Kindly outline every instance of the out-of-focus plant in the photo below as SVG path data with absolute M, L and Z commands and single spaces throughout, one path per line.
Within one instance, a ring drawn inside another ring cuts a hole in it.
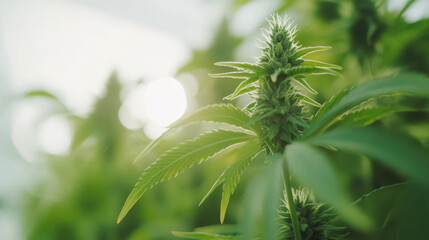
M 76 116 L 63 105 L 61 101 L 52 94 L 44 91 L 33 91 L 26 94 L 26 98 L 44 97 L 58 103 L 60 111 L 55 113 L 67 117 L 73 127 L 73 143 L 70 150 L 70 154 L 66 156 L 47 155 L 42 170 L 48 174 L 35 184 L 34 188 L 24 194 L 24 206 L 22 210 L 23 220 L 23 226 L 25 239 L 33 240 L 46 239 L 89 239 L 169 239 L 173 238 L 170 233 L 158 230 L 173 226 L 182 227 L 188 224 L 192 226 L 197 217 L 192 208 L 191 200 L 196 199 L 197 192 L 195 188 L 186 188 L 186 197 L 177 200 L 166 197 L 166 201 L 158 201 L 163 196 L 173 195 L 184 191 L 167 187 L 157 192 L 160 196 L 152 195 L 152 199 L 147 199 L 136 207 L 140 210 L 133 214 L 121 225 L 115 224 L 116 215 L 122 205 L 123 197 L 127 194 L 128 188 L 138 176 L 138 169 L 131 165 L 129 159 L 133 159 L 137 151 L 133 144 L 140 145 L 148 143 L 148 139 L 140 132 L 133 132 L 128 130 L 121 125 L 118 115 L 121 104 L 121 84 L 116 74 L 112 74 L 107 83 L 105 92 L 95 103 L 91 112 L 86 116 Z M 170 215 L 175 211 L 181 211 L 186 212 L 188 217 L 175 218 Z M 187 186 L 194 176 L 188 175 L 185 181 Z M 164 213 L 166 206 L 170 206 L 168 213 Z M 153 221 L 149 224 L 141 224 L 149 220 Z M 174 204 L 180 208 L 173 208 Z
M 144 171 L 125 203 L 118 217 L 118 223 L 122 220 L 143 193 L 157 184 L 175 177 L 188 168 L 205 161 L 227 148 L 232 149 L 231 153 L 235 155 L 236 161 L 224 170 L 202 201 L 203 202 L 218 186 L 222 185 L 222 195 L 220 221 L 223 222 L 229 201 L 245 169 L 255 160 L 255 155 L 264 154 L 270 172 L 261 179 L 272 179 L 257 181 L 254 185 L 262 184 L 268 190 L 258 198 L 265 198 L 270 204 L 264 203 L 264 211 L 270 218 L 265 226 L 264 239 L 277 239 L 281 237 L 276 211 L 281 189 L 279 182 L 283 174 L 287 207 L 285 220 L 286 239 L 340 239 L 343 235 L 336 232 L 339 228 L 330 225 L 334 219 L 335 215 L 320 214 L 322 203 L 307 204 L 304 196 L 294 198 L 291 180 L 310 189 L 318 199 L 332 205 L 341 218 L 357 229 L 367 231 L 374 227 L 373 222 L 356 204 L 352 204 L 351 197 L 342 188 L 335 169 L 327 155 L 318 146 L 335 151 L 342 150 L 365 155 L 387 166 L 417 184 L 429 187 L 429 163 L 426 151 L 404 138 L 381 129 L 366 126 L 393 112 L 420 110 L 397 104 L 388 107 L 378 105 L 369 100 L 388 95 L 406 95 L 417 98 L 429 98 L 429 80 L 420 74 L 404 73 L 378 79 L 342 91 L 333 96 L 322 105 L 307 95 L 317 93 L 305 80 L 306 74 L 336 74 L 341 68 L 332 64 L 306 59 L 308 54 L 329 49 L 329 47 L 303 47 L 295 41 L 296 29 L 290 20 L 274 16 L 270 22 L 270 30 L 266 31 L 266 42 L 261 48 L 263 54 L 256 63 L 232 62 L 221 62 L 216 65 L 235 68 L 237 71 L 211 75 L 220 78 L 244 79 L 233 93 L 225 98 L 231 100 L 243 95 L 249 96 L 253 101 L 242 110 L 229 104 L 221 104 L 208 106 L 182 119 L 170 126 L 170 130 L 200 122 L 212 122 L 230 125 L 229 130 L 219 129 L 201 135 L 194 139 L 186 141 L 163 154 Z M 176 235 L 196 239 L 221 239 L 254 238 L 250 228 L 242 227 L 238 236 L 204 233 L 176 233 Z M 143 156 L 163 141 L 168 132 L 147 146 L 143 152 Z M 309 105 L 319 108 L 316 114 L 310 114 Z M 252 215 L 245 220 L 251 223 Z M 290 173 L 296 176 L 292 180 Z

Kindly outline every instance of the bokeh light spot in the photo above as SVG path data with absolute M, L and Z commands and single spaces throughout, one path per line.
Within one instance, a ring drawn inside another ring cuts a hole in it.
M 169 125 L 181 117 L 184 113 L 186 109 L 187 103 L 186 95 L 183 87 L 180 82 L 173 78 L 163 78 L 149 83 L 146 87 L 144 93 L 144 101 L 143 103 L 146 114 L 151 121 L 161 126 L 165 127 Z
M 58 155 L 64 155 L 68 153 L 70 146 L 72 137 L 72 133 L 71 128 L 67 120 L 64 117 L 56 115 L 58 116 L 52 116 L 46 119 L 39 127 L 37 133 L 38 138 L 40 147 L 41 150 L 49 154 Z

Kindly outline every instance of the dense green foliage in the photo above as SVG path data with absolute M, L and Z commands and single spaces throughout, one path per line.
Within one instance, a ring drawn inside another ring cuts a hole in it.
M 272 171 L 283 172 L 288 214 L 285 237 L 297 239 L 342 239 L 341 235 L 326 230 L 336 228 L 329 225 L 331 220 L 326 220 L 326 214 L 320 214 L 317 210 L 307 209 L 306 197 L 294 198 L 289 173 L 290 169 L 304 186 L 308 187 L 321 199 L 332 205 L 344 219 L 358 229 L 369 231 L 373 226 L 373 222 L 358 208 L 352 205 L 348 193 L 341 188 L 334 169 L 326 155 L 309 145 L 313 144 L 352 151 L 371 156 L 413 180 L 429 186 L 427 152 L 398 137 L 392 136 L 380 130 L 369 128 L 356 129 L 348 127 L 358 125 L 364 126 L 385 115 L 385 111 L 376 112 L 366 111 L 367 100 L 391 94 L 406 93 L 416 97 L 429 98 L 429 82 L 426 78 L 416 74 L 404 74 L 383 78 L 340 92 L 322 106 L 298 89 L 294 84 L 299 84 L 309 92 L 316 93 L 304 79 L 305 74 L 330 74 L 341 68 L 335 65 L 303 58 L 312 52 L 329 49 L 325 47 L 301 47 L 295 41 L 296 28 L 289 20 L 274 16 L 270 23 L 270 29 L 267 33 L 267 41 L 261 48 L 263 54 L 256 64 L 239 62 L 223 62 L 216 64 L 234 68 L 238 71 L 211 75 L 215 77 L 244 79 L 234 92 L 226 99 L 233 99 L 242 95 L 248 95 L 253 101 L 242 110 L 226 105 L 215 105 L 207 107 L 172 125 L 176 127 L 193 122 L 218 122 L 249 130 L 254 134 L 250 134 L 238 130 L 215 130 L 183 143 L 162 155 L 145 170 L 127 200 L 119 216 L 119 223 L 145 191 L 158 183 L 176 176 L 187 168 L 199 163 L 227 148 L 239 144 L 232 152 L 240 152 L 236 156 L 236 163 L 225 170 L 203 200 L 222 182 L 223 190 L 221 205 L 221 223 L 223 222 L 229 198 L 236 188 L 239 178 L 256 154 L 263 150 L 269 164 L 275 161 L 287 161 Z M 269 227 L 265 239 L 277 239 L 279 230 L 274 227 Z M 307 114 L 305 103 L 321 108 L 314 116 Z M 404 108 L 397 107 L 389 109 L 388 113 L 399 111 Z M 207 239 L 208 235 L 191 235 L 195 238 Z M 330 127 L 337 121 L 343 122 L 335 127 Z M 246 239 L 251 236 L 247 233 L 241 233 Z M 264 208 L 278 208 L 274 205 L 268 205 Z M 190 234 L 176 234 L 185 237 Z M 321 229 L 319 222 L 325 223 Z

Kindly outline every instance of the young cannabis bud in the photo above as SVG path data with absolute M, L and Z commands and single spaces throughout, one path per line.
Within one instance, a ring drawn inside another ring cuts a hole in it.
M 227 62 L 216 63 L 217 65 L 233 67 L 239 71 L 213 75 L 217 77 L 245 78 L 246 80 L 239 85 L 235 92 L 225 99 L 233 99 L 243 94 L 247 94 L 256 101 L 245 108 L 253 117 L 252 123 L 258 123 L 262 128 L 261 140 L 271 147 L 270 152 L 283 152 L 284 147 L 296 139 L 308 125 L 309 118 L 307 113 L 306 104 L 310 104 L 320 108 L 319 103 L 307 96 L 304 91 L 299 90 L 299 85 L 312 94 L 317 94 L 304 79 L 306 74 L 335 74 L 341 68 L 335 65 L 302 58 L 308 54 L 329 49 L 329 47 L 301 47 L 295 39 L 297 30 L 290 18 L 282 18 L 275 14 L 270 21 L 270 30 L 265 31 L 266 40 L 261 48 L 263 54 L 256 64 Z
M 293 197 L 301 230 L 302 240 L 336 240 L 343 239 L 348 234 L 341 233 L 341 230 L 345 230 L 345 227 L 338 227 L 331 224 L 336 216 L 336 214 L 332 212 L 330 208 L 324 204 L 317 203 L 309 199 L 309 192 L 303 189 L 299 190 L 293 190 Z M 294 240 L 293 226 L 287 200 L 284 200 L 284 204 L 282 207 L 281 217 L 282 221 L 281 239 L 290 240 Z M 287 199 L 285 195 L 284 199 Z
M 293 83 L 296 82 L 308 87 L 311 93 L 315 93 L 314 89 L 310 89 L 306 83 L 302 74 L 309 73 L 331 73 L 330 68 L 321 68 L 310 65 L 315 62 L 302 59 L 302 49 L 295 40 L 297 29 L 288 18 L 282 19 L 278 16 L 274 16 L 270 22 L 270 31 L 267 30 L 265 46 L 261 48 L 263 55 L 259 59 L 259 65 L 264 69 L 265 73 L 259 80 L 259 86 L 260 86 L 255 108 L 254 115 L 265 129 L 264 133 L 261 137 L 265 140 L 271 142 L 275 150 L 281 152 L 286 145 L 290 143 L 298 137 L 306 126 L 309 119 L 305 116 L 307 111 L 305 107 L 304 102 L 310 103 L 316 105 L 316 101 L 310 99 L 301 91 L 299 91 Z

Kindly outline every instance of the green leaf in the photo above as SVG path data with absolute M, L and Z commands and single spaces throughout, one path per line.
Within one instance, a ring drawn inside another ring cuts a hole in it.
M 40 97 L 52 100 L 56 103 L 58 104 L 62 111 L 66 112 L 70 112 L 66 105 L 55 95 L 47 91 L 43 90 L 34 90 L 26 92 L 22 95 L 23 98 L 27 98 Z
M 316 107 L 319 107 L 319 109 L 322 105 L 316 101 L 302 94 L 298 94 L 300 93 L 296 94 L 298 97 L 298 98 L 307 103 Z
M 316 119 L 320 118 L 325 112 L 329 110 L 337 104 L 343 97 L 349 93 L 350 89 L 346 89 L 337 93 L 333 96 L 327 101 L 326 101 L 315 115 L 313 118 L 313 122 Z
M 299 78 L 295 77 L 294 79 L 307 90 L 313 94 L 315 95 L 318 94 L 317 91 L 314 90 L 303 78 Z
M 265 191 L 264 195 L 263 216 L 263 220 L 265 227 L 264 239 L 269 240 L 278 240 L 278 234 L 280 229 L 280 225 L 278 220 L 280 216 L 278 212 L 278 207 L 281 203 L 282 187 L 282 174 L 284 158 L 282 154 L 275 154 L 270 156 L 272 160 L 271 166 L 268 167 L 265 177 L 264 185 Z
M 128 197 L 118 217 L 118 223 L 122 220 L 131 208 L 142 195 L 147 190 L 159 183 L 172 178 L 183 172 L 184 170 L 202 162 L 213 156 L 220 151 L 232 145 L 252 140 L 257 139 L 256 135 L 252 135 L 242 132 L 223 130 L 216 130 L 212 132 L 203 134 L 193 140 L 189 140 L 182 143 L 177 147 L 170 150 L 160 157 L 147 168 L 146 168 Z
M 211 240 L 235 240 L 239 238 L 237 236 L 225 235 L 221 235 L 212 233 L 196 232 L 179 232 L 173 231 L 172 233 L 176 236 L 190 239 L 194 239 Z
M 247 124 L 251 121 L 251 117 L 247 113 L 240 109 L 235 107 L 231 104 L 215 104 L 204 107 L 200 109 L 194 113 L 179 120 L 168 127 L 171 128 L 175 128 L 184 126 L 190 124 L 200 122 L 208 122 L 223 123 L 242 128 L 250 130 L 256 133 L 260 132 L 258 126 Z
M 263 230 L 264 236 L 262 239 L 271 239 L 279 233 L 279 221 L 278 206 L 280 206 L 282 190 L 282 175 L 283 157 L 277 154 L 275 155 L 271 155 L 272 162 L 252 179 L 246 190 L 244 203 L 243 214 L 240 223 L 240 234 L 242 235 L 242 239 L 253 239 L 256 235 L 257 230 Z M 264 222 L 257 222 L 260 218 Z
M 371 81 L 354 88 L 347 94 L 340 99 L 336 104 L 332 105 L 322 114 L 316 114 L 320 115 L 304 132 L 304 138 L 310 136 L 318 131 L 325 129 L 342 114 L 364 101 L 368 99 L 396 93 L 409 94 L 413 96 L 420 97 L 429 98 L 429 80 L 422 75 L 410 73 L 396 75 L 395 76 L 383 78 Z
M 366 108 L 344 114 L 331 128 L 338 128 L 344 126 L 352 126 L 357 127 L 370 125 L 375 121 L 389 114 L 397 112 L 414 111 L 413 109 L 399 106 L 395 107 L 382 107 L 378 106 L 376 107 Z
M 209 74 L 209 76 L 216 78 L 237 78 L 241 79 L 252 78 L 258 77 L 258 75 L 252 72 L 244 71 L 239 71 L 237 72 L 232 72 L 213 74 Z
M 144 158 L 144 157 L 164 140 L 164 138 L 174 132 L 175 129 L 169 129 L 156 139 L 152 141 L 142 150 L 134 160 L 133 163 L 135 163 L 140 159 Z
M 336 175 L 336 171 L 330 162 L 327 156 L 320 151 L 304 143 L 296 142 L 287 146 L 285 153 L 288 164 L 292 172 L 301 183 L 309 187 L 319 198 L 332 204 L 348 222 L 359 228 L 364 229 L 370 228 L 371 222 L 359 209 L 351 205 L 350 197 L 344 192 L 339 183 L 341 182 Z
M 238 70 L 245 70 L 252 71 L 256 73 L 263 73 L 264 71 L 264 69 L 258 65 L 249 63 L 241 62 L 218 62 L 214 64 L 218 66 L 223 66 L 230 67 L 234 68 Z
M 316 67 L 331 68 L 339 70 L 342 70 L 342 67 L 338 66 L 338 65 L 326 63 L 318 61 L 312 60 L 304 59 L 304 63 L 303 61 L 299 66 Z
M 256 154 L 261 151 L 261 147 L 258 141 L 249 141 L 236 147 L 225 157 L 232 159 L 236 161 L 235 163 L 224 170 L 223 172 L 215 182 L 209 191 L 204 197 L 201 201 L 199 205 L 201 205 L 216 188 L 221 184 L 223 184 L 223 188 L 221 206 L 221 216 L 220 214 L 221 223 L 223 223 L 226 210 L 229 200 L 230 195 L 232 195 L 239 181 L 241 176 L 245 170 L 249 165 Z
M 229 203 L 230 196 L 234 193 L 235 189 L 239 182 L 241 176 L 244 171 L 249 165 L 254 156 L 262 149 L 259 145 L 252 145 L 253 149 L 247 149 L 249 153 L 244 157 L 244 161 L 242 161 L 238 164 L 226 170 L 225 177 L 224 177 L 222 193 L 221 207 L 220 218 L 220 222 L 223 223 L 225 216 L 227 207 Z
M 404 139 L 387 132 L 380 129 L 372 128 L 343 128 L 327 132 L 321 135 L 308 139 L 307 142 L 320 145 L 329 145 L 339 149 L 364 154 L 370 156 L 393 169 L 397 172 L 402 174 L 410 179 L 425 183 L 429 186 L 429 153 Z
M 279 131 L 280 130 L 278 125 L 271 125 L 268 130 L 268 136 L 270 140 L 273 140 L 277 135 Z
M 244 111 L 247 113 L 252 114 L 254 111 L 256 105 L 256 101 L 253 101 L 251 102 L 246 106 L 243 108 L 243 112 Z
M 246 80 L 241 82 L 232 94 L 231 94 L 227 97 L 223 98 L 225 99 L 228 98 L 228 99 L 233 96 L 236 96 L 241 95 L 240 93 L 243 89 L 247 87 L 254 82 L 258 80 L 257 78 L 250 78 Z
M 232 100 L 245 94 L 248 94 L 252 92 L 256 92 L 258 88 L 257 86 L 251 85 L 247 85 L 247 86 L 243 88 L 238 91 L 236 91 L 230 95 L 227 96 L 222 99 L 226 100 Z
M 328 46 L 316 46 L 314 47 L 309 47 L 301 48 L 294 53 L 291 57 L 292 58 L 296 59 L 315 52 L 328 50 L 332 48 Z
M 393 191 L 399 189 L 403 189 L 407 183 L 405 182 L 401 182 L 403 183 L 400 183 L 384 186 L 378 188 L 373 190 L 370 192 L 361 196 L 360 198 L 353 202 L 353 204 L 359 204 L 363 201 L 365 201 L 369 199 L 374 198 L 374 196 L 376 196 L 380 194 L 384 194 L 382 193 L 388 191 Z
M 297 66 L 295 67 L 284 69 L 282 69 L 282 73 L 288 76 L 289 77 L 299 74 L 311 74 L 315 75 L 324 74 L 336 75 L 338 73 L 328 68 L 319 67 L 301 66 Z

